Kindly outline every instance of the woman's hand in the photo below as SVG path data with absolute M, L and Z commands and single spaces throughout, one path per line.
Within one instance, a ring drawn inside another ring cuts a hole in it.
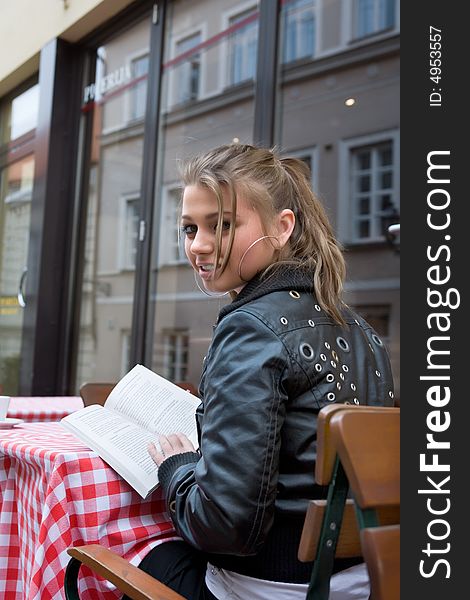
M 163 463 L 165 459 L 173 455 L 188 452 L 195 452 L 196 450 L 191 442 L 184 433 L 175 433 L 167 436 L 163 435 L 159 435 L 159 440 L 161 451 L 157 450 L 156 444 L 150 443 L 148 447 L 149 454 L 158 467 Z

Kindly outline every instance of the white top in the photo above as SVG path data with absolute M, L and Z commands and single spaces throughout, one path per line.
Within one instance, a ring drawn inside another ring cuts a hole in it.
M 219 600 L 270 600 L 305 600 L 308 585 L 291 583 L 275 582 L 257 579 L 215 567 L 208 563 L 206 574 L 206 585 L 213 595 Z M 330 584 L 330 591 L 329 600 L 368 600 L 370 593 L 369 579 L 365 563 L 361 564 L 342 571 L 332 576 Z

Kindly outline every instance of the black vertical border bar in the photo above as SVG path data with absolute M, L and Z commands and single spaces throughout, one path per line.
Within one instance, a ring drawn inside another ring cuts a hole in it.
M 30 236 L 28 254 L 28 273 L 26 283 L 26 303 L 23 326 L 20 377 L 20 393 L 24 395 L 52 395 L 63 392 L 60 385 L 64 345 L 63 332 L 64 328 L 66 293 L 69 270 L 68 266 L 72 223 L 70 207 L 70 199 L 74 196 L 76 147 L 78 125 L 75 116 L 79 110 L 80 59 L 78 49 L 73 45 L 59 39 L 54 39 L 41 50 L 40 59 L 38 124 L 36 129 L 34 186 L 32 196 Z
M 255 98 L 254 125 L 253 138 L 255 144 L 270 148 L 274 142 L 274 128 L 276 89 L 276 83 L 278 68 L 277 60 L 278 54 L 279 24 L 281 0 L 261 0 L 259 12 L 259 26 Z
M 416 598 L 434 600 L 465 597 L 467 588 L 468 484 L 468 374 L 469 323 L 466 310 L 468 294 L 468 185 L 466 179 L 468 168 L 468 111 L 464 91 L 466 83 L 465 41 L 468 37 L 466 22 L 456 4 L 430 0 L 419 8 L 412 1 L 401 4 L 401 170 L 402 210 L 401 253 L 402 257 L 401 310 L 402 343 L 401 350 L 401 420 L 402 426 L 401 449 L 401 597 L 405 600 Z M 430 164 L 449 165 L 450 169 L 429 169 Z M 429 71 L 437 65 L 440 71 Z
M 151 34 L 150 39 L 150 57 L 143 151 L 143 162 L 141 188 L 140 224 L 136 262 L 136 273 L 134 289 L 134 295 L 130 359 L 131 366 L 138 363 L 145 364 L 146 360 L 146 329 L 149 311 L 150 279 L 150 272 L 152 260 L 153 214 L 156 180 L 156 168 L 158 157 L 158 146 L 164 47 L 164 39 L 167 5 L 167 0 L 161 0 L 153 6 Z

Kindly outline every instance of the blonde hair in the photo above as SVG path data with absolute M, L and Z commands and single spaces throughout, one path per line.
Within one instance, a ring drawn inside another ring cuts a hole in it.
M 313 275 L 314 290 L 319 304 L 338 323 L 344 324 L 340 309 L 342 289 L 345 276 L 345 263 L 341 247 L 335 238 L 324 208 L 310 186 L 310 170 L 304 162 L 296 158 L 283 158 L 274 151 L 245 144 L 233 144 L 219 147 L 188 160 L 182 167 L 182 178 L 184 185 L 199 185 L 212 191 L 217 199 L 218 207 L 218 217 L 216 247 L 216 265 L 219 261 L 222 237 L 224 191 L 229 195 L 232 214 L 236 213 L 237 195 L 241 196 L 271 224 L 275 216 L 284 209 L 291 209 L 295 216 L 295 226 L 288 243 L 279 253 L 278 261 L 264 271 L 265 276 L 278 264 L 289 264 L 310 271 Z M 230 257 L 235 232 L 234 219 L 230 225 L 228 244 L 221 267 L 223 271 Z

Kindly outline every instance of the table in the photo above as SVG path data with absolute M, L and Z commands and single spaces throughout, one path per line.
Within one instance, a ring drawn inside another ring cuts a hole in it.
M 63 589 L 64 571 L 69 559 L 66 548 L 87 543 L 99 543 L 123 556 L 136 566 L 150 549 L 167 539 L 177 539 L 163 499 L 158 490 L 145 501 L 101 459 L 58 423 L 24 423 L 12 429 L 0 431 L 0 596 L 4 600 L 56 600 L 65 598 Z M 121 596 L 110 583 L 96 577 L 84 566 L 80 571 L 80 592 L 83 600 L 115 600 Z
M 10 418 L 18 418 L 28 422 L 34 422 L 57 421 L 71 413 L 83 407 L 83 401 L 79 396 L 51 397 L 42 396 L 32 397 L 11 397 L 7 416 Z

